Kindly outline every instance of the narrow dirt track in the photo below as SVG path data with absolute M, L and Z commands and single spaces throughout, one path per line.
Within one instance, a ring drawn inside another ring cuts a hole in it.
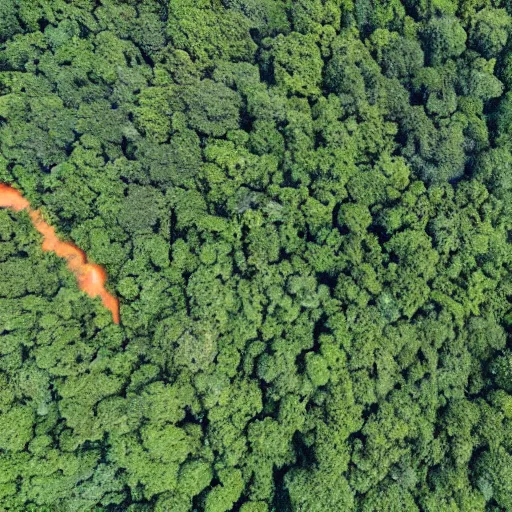
M 117 298 L 108 292 L 105 286 L 107 279 L 106 272 L 101 266 L 88 262 L 85 252 L 70 242 L 66 242 L 59 239 L 54 228 L 44 220 L 40 211 L 32 208 L 28 200 L 27 201 L 17 189 L 5 184 L 0 184 L 0 208 L 8 208 L 17 212 L 26 210 L 36 230 L 43 236 L 42 247 L 43 251 L 49 251 L 66 260 L 68 269 L 72 271 L 76 276 L 79 288 L 91 297 L 100 297 L 105 307 L 111 311 L 113 320 L 117 325 L 120 321 L 119 302 Z

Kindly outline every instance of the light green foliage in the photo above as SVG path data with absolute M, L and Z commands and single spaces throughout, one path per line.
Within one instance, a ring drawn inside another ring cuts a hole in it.
M 426 56 L 431 66 L 435 66 L 443 63 L 445 59 L 458 57 L 463 53 L 466 48 L 466 43 L 467 35 L 457 18 L 449 16 L 444 16 L 440 18 L 434 17 L 425 25 Z
M 249 21 L 240 11 L 220 8 L 219 3 L 211 0 L 201 0 L 197 3 L 193 0 L 185 0 L 177 2 L 172 1 L 168 2 L 169 18 L 168 16 L 166 31 L 174 48 L 185 50 L 202 66 L 210 65 L 212 61 L 219 59 L 226 60 L 250 60 L 257 48 L 249 35 Z
M 338 223 L 340 227 L 346 226 L 352 233 L 363 234 L 372 222 L 372 217 L 368 209 L 365 205 L 347 203 L 342 206 L 338 215 Z
M 479 489 L 487 500 L 494 499 L 499 506 L 509 508 L 512 506 L 512 494 L 510 489 L 512 476 L 511 471 L 511 458 L 510 454 L 502 449 L 496 452 L 485 452 L 478 460 L 476 466 L 476 482 Z
M 3 413 L 0 422 L 0 445 L 2 450 L 18 452 L 23 450 L 32 437 L 32 427 L 34 420 L 34 410 L 30 407 L 15 406 Z
M 321 81 L 322 67 L 323 63 L 317 43 L 317 38 L 314 34 L 303 35 L 293 32 L 287 36 L 279 35 L 269 43 L 270 48 L 268 58 L 272 63 L 272 71 L 277 85 L 283 88 L 285 92 L 307 96 L 317 96 L 320 92 L 319 86 Z
M 510 18 L 504 9 L 495 9 L 487 7 L 474 15 L 471 19 L 471 32 L 470 39 L 472 46 L 476 49 L 486 58 L 493 58 L 502 51 L 507 42 L 509 36 Z

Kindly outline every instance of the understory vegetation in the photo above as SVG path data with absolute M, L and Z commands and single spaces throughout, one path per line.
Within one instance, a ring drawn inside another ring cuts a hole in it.
M 0 182 L 17 187 L 64 239 L 72 241 L 107 270 L 109 290 L 120 299 L 121 324 L 116 325 L 100 301 L 80 292 L 64 261 L 43 250 L 26 212 L 0 211 L 0 511 L 67 512 L 499 512 L 512 510 L 512 340 L 512 1 L 501 0 L 0 0 Z

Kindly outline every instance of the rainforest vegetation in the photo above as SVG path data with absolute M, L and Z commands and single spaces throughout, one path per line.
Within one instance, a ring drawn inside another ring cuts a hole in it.
M 0 183 L 16 188 L 62 239 L 72 242 L 106 270 L 108 291 L 120 301 L 119 325 L 101 300 L 82 293 L 63 259 L 44 248 L 27 210 L 0 209 L 0 510 L 27 512 L 502 512 L 512 508 L 512 0 L 0 0 Z

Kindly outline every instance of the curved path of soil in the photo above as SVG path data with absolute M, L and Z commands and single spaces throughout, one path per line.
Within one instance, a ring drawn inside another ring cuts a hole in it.
M 86 254 L 72 243 L 61 241 L 55 233 L 55 229 L 44 220 L 39 210 L 34 210 L 19 191 L 8 185 L 0 184 L 0 208 L 8 208 L 17 212 L 26 210 L 36 230 L 43 236 L 42 247 L 43 251 L 52 251 L 58 256 L 66 260 L 68 269 L 72 271 L 76 276 L 79 288 L 91 297 L 100 297 L 105 307 L 111 311 L 114 323 L 119 323 L 120 319 L 118 299 L 108 292 L 105 286 L 107 279 L 106 271 L 99 265 L 87 262 Z

